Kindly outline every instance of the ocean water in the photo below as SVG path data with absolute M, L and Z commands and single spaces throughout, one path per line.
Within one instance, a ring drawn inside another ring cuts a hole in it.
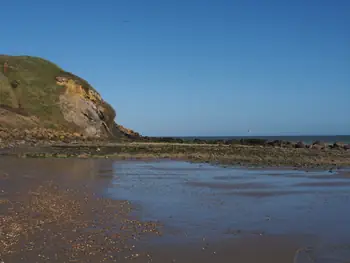
M 325 143 L 329 143 L 340 142 L 347 144 L 350 144 L 350 135 L 337 135 L 325 136 L 310 135 L 306 136 L 216 136 L 218 137 L 213 136 L 205 137 L 206 136 L 192 137 L 180 137 L 183 139 L 196 139 L 194 138 L 209 140 L 232 140 L 236 139 L 238 140 L 243 138 L 244 139 L 265 139 L 270 141 L 277 140 L 289 141 L 293 142 L 297 142 L 301 141 L 308 144 L 312 143 L 316 141 L 320 141 Z

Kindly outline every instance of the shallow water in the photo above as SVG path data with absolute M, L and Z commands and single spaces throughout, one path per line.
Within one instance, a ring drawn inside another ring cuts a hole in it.
M 350 245 L 350 177 L 344 175 L 340 172 L 318 171 L 276 170 L 268 170 L 229 168 L 224 168 L 207 164 L 195 164 L 186 162 L 164 161 L 157 162 L 114 162 L 113 167 L 113 179 L 106 191 L 106 195 L 112 198 L 131 200 L 137 207 L 136 214 L 144 220 L 159 220 L 164 226 L 164 235 L 160 238 L 152 239 L 152 243 L 156 245 L 173 244 L 193 244 L 205 240 L 212 242 L 223 242 L 234 239 L 268 236 L 279 236 L 302 237 L 303 245 L 310 244 L 318 256 L 331 247 L 342 247 Z M 350 259 L 350 254 L 348 249 L 341 249 L 343 254 L 336 252 L 339 257 Z M 302 260 L 302 255 L 307 252 L 301 251 L 298 262 L 308 262 Z
M 329 172 L 317 170 L 305 171 L 282 169 L 243 169 L 175 161 L 159 161 L 155 162 L 129 161 L 62 159 L 17 159 L 5 158 L 0 160 L 0 171 L 13 176 L 18 175 L 24 180 L 18 180 L 9 188 L 7 180 L 3 180 L 1 186 L 8 192 L 19 192 L 24 182 L 35 185 L 45 179 L 58 181 L 64 186 L 85 184 L 97 194 L 116 199 L 130 200 L 136 208 L 133 216 L 146 220 L 159 221 L 163 226 L 163 237 L 143 237 L 137 246 L 140 251 L 148 251 L 153 255 L 152 263 L 157 262 L 239 262 L 254 263 L 258 262 L 271 263 L 290 262 L 303 263 L 310 262 L 323 263 L 350 262 L 350 170 Z

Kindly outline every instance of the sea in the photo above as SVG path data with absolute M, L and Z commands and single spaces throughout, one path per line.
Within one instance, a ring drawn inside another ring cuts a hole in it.
M 205 137 L 207 136 L 201 136 L 197 137 L 193 136 L 180 137 L 178 138 L 189 140 L 197 139 L 210 140 L 229 140 L 252 139 L 264 139 L 270 141 L 278 140 L 294 142 L 303 142 L 306 144 L 310 144 L 316 141 L 318 141 L 331 144 L 331 143 L 340 142 L 346 144 L 350 144 L 350 135 L 309 135 L 303 136 L 299 135 L 295 136 L 296 135 L 292 136 L 211 136 Z

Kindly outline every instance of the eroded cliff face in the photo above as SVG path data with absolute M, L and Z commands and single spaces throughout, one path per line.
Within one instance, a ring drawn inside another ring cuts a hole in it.
M 53 129 L 75 133 L 79 133 L 87 137 L 104 138 L 110 137 L 115 138 L 120 137 L 121 133 L 116 127 L 115 118 L 115 111 L 87 81 L 69 72 L 65 71 L 51 62 L 37 57 L 0 55 L 0 100 L 1 120 L 0 127 L 6 128 L 39 127 Z
M 118 125 L 116 126 L 119 131 L 125 136 L 131 139 L 138 139 L 142 137 L 139 133 L 125 127 L 121 125 L 116 124 Z
M 75 80 L 60 76 L 56 77 L 57 85 L 61 86 L 65 89 L 60 96 L 59 94 L 59 106 L 66 121 L 71 123 L 82 129 L 82 132 L 85 136 L 94 137 L 113 136 L 108 125 L 106 115 L 108 110 L 100 95 L 95 91 L 84 87 Z M 109 119 L 113 118 L 111 115 Z

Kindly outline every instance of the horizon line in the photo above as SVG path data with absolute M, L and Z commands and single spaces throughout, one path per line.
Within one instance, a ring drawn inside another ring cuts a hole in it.
M 265 135 L 259 134 L 261 135 L 182 135 L 184 136 L 178 135 L 172 135 L 174 136 L 168 135 L 157 135 L 159 136 L 153 135 L 142 135 L 145 137 L 179 137 L 183 138 L 200 137 L 279 137 L 294 137 L 292 136 L 299 137 L 303 137 L 301 136 L 310 137 L 318 137 L 316 136 L 323 137 L 328 137 L 350 136 L 350 134 L 295 134 L 275 135 L 271 134 L 269 135 Z

